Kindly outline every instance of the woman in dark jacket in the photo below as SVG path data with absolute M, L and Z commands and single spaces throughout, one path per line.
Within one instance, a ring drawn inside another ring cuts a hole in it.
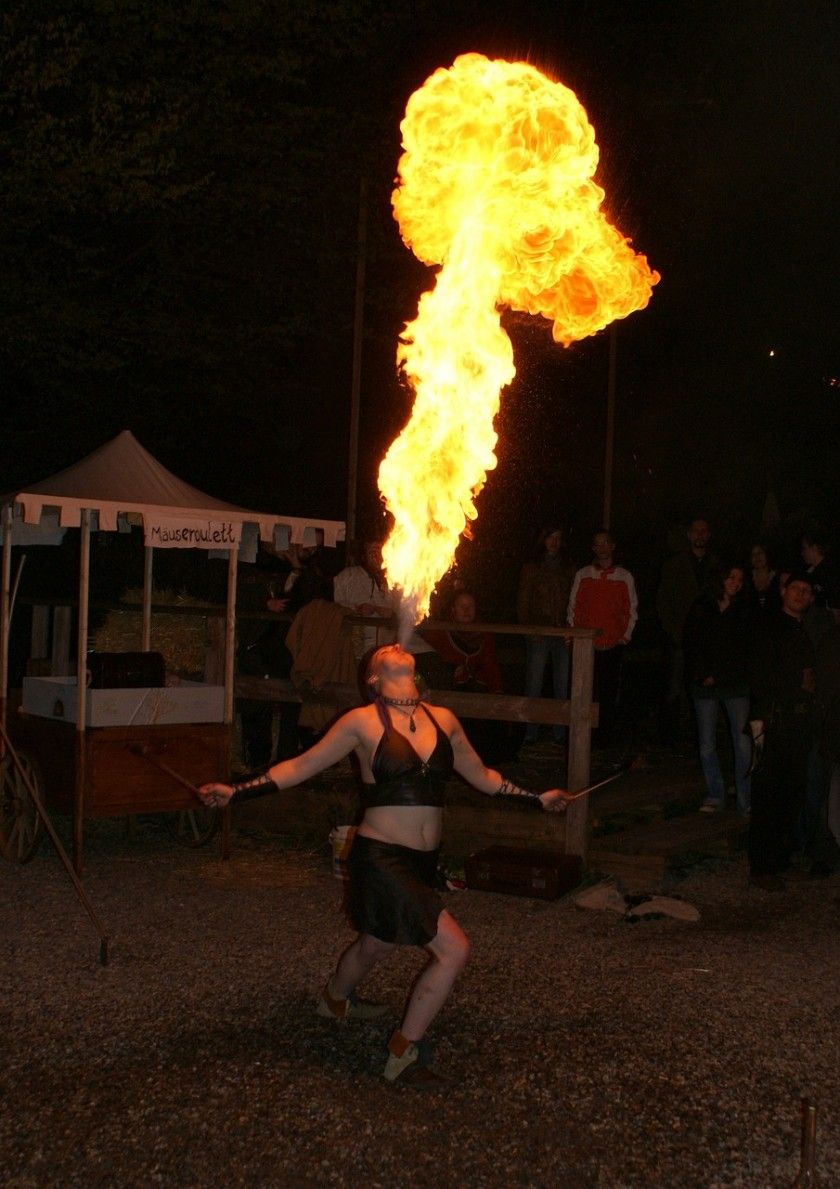
M 567 553 L 564 529 L 555 526 L 545 528 L 539 535 L 533 559 L 521 569 L 517 598 L 517 617 L 520 624 L 557 628 L 565 626 L 570 592 L 577 567 Z M 565 699 L 568 695 L 570 656 L 568 647 L 562 635 L 548 636 L 535 634 L 526 638 L 525 696 L 529 698 L 541 697 L 546 667 L 550 664 L 552 669 L 554 698 Z M 532 745 L 538 741 L 539 727 L 535 722 L 526 725 L 525 744 Z M 554 725 L 554 743 L 561 745 L 565 743 L 566 727 Z
M 745 575 L 742 566 L 723 566 L 716 573 L 709 592 L 696 600 L 689 613 L 684 630 L 686 669 L 697 720 L 700 759 L 706 786 L 706 796 L 700 812 L 716 812 L 725 806 L 725 786 L 716 744 L 718 709 L 722 707 L 729 723 L 735 762 L 735 781 L 738 813 L 746 817 L 750 810 L 750 785 L 751 743 L 745 732 L 749 711 L 749 693 L 747 673 L 751 615 L 742 593 Z

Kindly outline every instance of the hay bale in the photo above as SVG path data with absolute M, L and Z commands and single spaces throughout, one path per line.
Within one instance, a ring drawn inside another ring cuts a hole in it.
M 168 675 L 189 679 L 203 679 L 207 639 L 207 618 L 204 614 L 188 615 L 153 611 L 151 619 L 150 647 L 164 656 Z M 133 609 L 109 611 L 101 627 L 92 636 L 92 646 L 96 651 L 117 652 L 139 651 L 142 640 L 142 588 L 128 588 L 123 593 L 120 601 Z M 168 590 L 154 590 L 151 602 L 156 605 L 165 604 L 180 607 L 207 608 L 208 604 L 185 593 Z

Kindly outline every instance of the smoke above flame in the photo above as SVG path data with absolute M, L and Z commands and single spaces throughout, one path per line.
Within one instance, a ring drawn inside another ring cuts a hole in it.
M 404 328 L 397 354 L 398 368 L 416 395 L 411 418 L 380 464 L 379 489 L 395 523 L 382 553 L 389 586 L 401 589 L 412 623 L 425 616 L 435 585 L 452 564 L 458 541 L 477 514 L 474 500 L 496 463 L 494 422 L 502 390 L 515 376 L 512 345 L 500 322 L 503 306 L 550 320 L 555 341 L 567 346 L 646 306 L 659 276 L 602 213 L 604 190 L 592 180 L 599 160 L 594 130 L 574 92 L 525 63 L 491 60 L 473 52 L 438 70 L 410 97 L 401 126 L 403 149 L 392 203 L 404 242 L 424 263 L 440 266 L 434 288 L 422 295 L 416 318 Z

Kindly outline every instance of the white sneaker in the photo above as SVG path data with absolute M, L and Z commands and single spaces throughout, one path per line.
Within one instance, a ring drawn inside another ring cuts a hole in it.
M 624 916 L 627 910 L 627 903 L 624 895 L 610 882 L 602 882 L 584 890 L 573 898 L 574 903 L 581 908 L 612 911 Z
M 660 896 L 653 896 L 631 907 L 627 913 L 628 917 L 638 919 L 654 915 L 663 915 L 687 921 L 695 921 L 700 919 L 700 913 L 694 906 L 686 902 L 675 898 Z

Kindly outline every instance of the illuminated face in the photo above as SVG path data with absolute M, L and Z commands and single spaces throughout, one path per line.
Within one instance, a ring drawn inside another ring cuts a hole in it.
M 731 599 L 735 597 L 741 590 L 743 586 L 744 578 L 743 570 L 737 567 L 731 569 L 724 579 L 723 586 L 725 594 Z
M 453 621 L 460 624 L 468 624 L 474 622 L 476 617 L 476 605 L 474 597 L 470 594 L 466 593 L 462 593 L 457 596 L 452 605 L 451 614 Z
M 700 551 L 704 550 L 708 545 L 710 538 L 710 531 L 708 523 L 702 519 L 695 519 L 689 527 L 688 534 L 688 538 L 691 548 Z
M 813 592 L 810 583 L 797 579 L 791 579 L 782 591 L 782 601 L 783 607 L 786 612 L 799 618 L 808 610 L 813 601 Z
M 609 533 L 603 532 L 595 534 L 592 543 L 592 552 L 599 563 L 606 564 L 611 560 L 615 545 L 614 541 Z

